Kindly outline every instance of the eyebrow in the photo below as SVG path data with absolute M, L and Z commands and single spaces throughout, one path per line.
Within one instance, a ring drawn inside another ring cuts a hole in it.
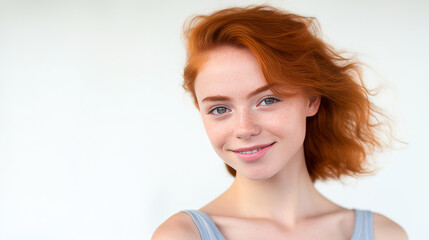
M 202 102 L 209 101 L 228 101 L 232 100 L 230 98 L 226 96 L 217 95 L 215 96 L 209 96 L 203 99 Z M 251 97 L 268 90 L 270 87 L 269 85 L 265 85 L 253 91 L 247 95 L 247 99 L 251 98 Z

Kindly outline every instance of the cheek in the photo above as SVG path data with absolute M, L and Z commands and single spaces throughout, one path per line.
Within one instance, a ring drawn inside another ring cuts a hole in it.
M 226 140 L 227 134 L 226 127 L 221 124 L 220 122 L 214 121 L 205 117 L 204 119 L 203 117 L 203 124 L 207 135 L 211 143 L 215 150 L 216 151 L 220 148 L 222 148 Z
M 288 110 L 273 112 L 269 117 L 269 119 L 266 119 L 267 124 L 265 124 L 266 130 L 272 133 L 278 137 L 282 139 L 288 140 L 301 141 L 305 137 L 306 119 L 305 115 L 301 112 L 290 109 Z

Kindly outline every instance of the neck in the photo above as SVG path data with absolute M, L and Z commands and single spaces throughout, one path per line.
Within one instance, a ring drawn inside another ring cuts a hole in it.
M 229 199 L 234 199 L 232 206 L 235 210 L 237 215 L 248 218 L 262 218 L 282 222 L 288 225 L 293 226 L 301 219 L 321 214 L 325 211 L 333 209 L 338 207 L 324 197 L 316 190 L 307 170 L 304 157 L 304 153 L 302 149 L 293 160 L 291 158 L 287 165 L 277 173 L 268 179 L 254 181 L 244 177 L 237 172 L 234 182 L 226 192 L 230 197 Z

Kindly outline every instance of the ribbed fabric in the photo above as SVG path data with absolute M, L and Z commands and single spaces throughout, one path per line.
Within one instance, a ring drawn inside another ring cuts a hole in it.
M 210 217 L 205 213 L 201 211 L 197 210 L 183 210 L 183 212 L 185 212 L 189 214 L 192 218 L 194 222 L 197 226 L 199 230 L 200 234 L 202 240 L 225 240 L 225 239 L 222 235 L 217 227 Z
M 200 234 L 202 240 L 225 240 L 213 221 L 207 214 L 201 211 L 197 210 L 182 210 L 189 214 L 192 218 L 199 230 Z M 373 215 L 371 211 L 355 209 L 353 209 L 355 212 L 355 223 L 353 232 L 352 236 L 350 240 L 374 240 L 373 233 Z
M 372 211 L 352 209 L 355 210 L 355 222 L 353 234 L 351 238 L 351 240 L 374 240 L 373 229 L 373 215 Z

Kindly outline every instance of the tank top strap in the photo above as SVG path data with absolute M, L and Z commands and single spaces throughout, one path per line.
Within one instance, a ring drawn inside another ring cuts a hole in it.
M 352 235 L 351 240 L 374 240 L 373 231 L 373 214 L 371 211 L 365 210 L 353 209 L 355 212 L 355 221 L 354 230 Z
M 182 212 L 186 212 L 187 213 L 191 216 L 199 231 L 202 240 L 225 240 L 225 239 L 220 232 L 211 218 L 205 213 L 201 211 L 197 210 L 182 210 Z

